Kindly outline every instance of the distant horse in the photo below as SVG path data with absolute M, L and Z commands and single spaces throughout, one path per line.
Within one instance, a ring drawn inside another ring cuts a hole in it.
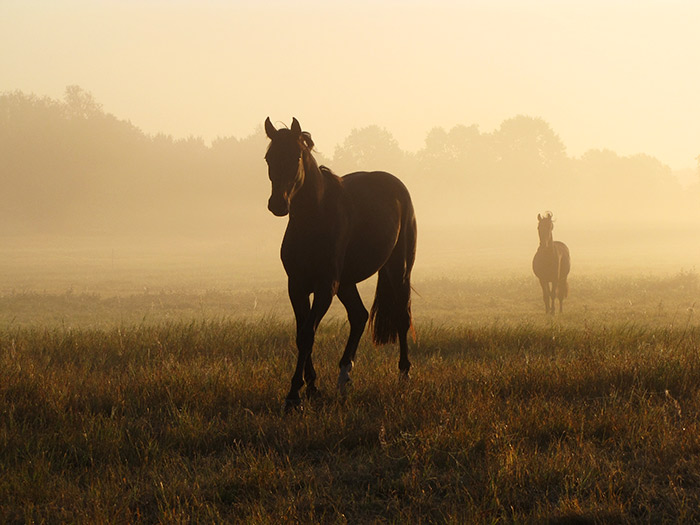
M 338 388 L 342 395 L 351 381 L 350 376 L 360 338 L 369 318 L 375 344 L 383 344 L 398 341 L 400 349 L 399 369 L 401 377 L 407 377 L 411 364 L 408 358 L 407 333 L 412 327 L 410 299 L 411 289 L 410 279 L 415 257 L 417 229 L 412 201 L 404 184 L 391 174 L 384 172 L 357 172 L 339 177 L 323 166 L 318 166 L 312 154 L 314 144 L 309 133 L 303 132 L 295 117 L 290 129 L 276 129 L 267 117 L 264 130 L 271 141 L 265 157 L 272 186 L 268 209 L 276 216 L 290 215 L 281 248 L 281 258 L 288 277 L 288 291 L 296 320 L 297 362 L 285 403 L 287 411 L 301 406 L 300 390 L 306 381 L 306 396 L 310 397 L 317 393 L 316 376 L 311 356 L 316 330 L 336 294 L 347 311 L 350 327 L 349 338 L 339 364 Z M 375 299 L 369 315 L 355 285 L 377 272 L 378 276 Z
M 567 279 L 570 269 L 570 256 L 568 247 L 564 243 L 557 241 L 553 241 L 552 231 L 554 226 L 551 212 L 547 212 L 544 218 L 538 213 L 538 231 L 540 242 L 539 247 L 533 259 L 532 268 L 539 280 L 543 291 L 543 298 L 547 313 L 555 314 L 555 296 L 559 301 L 559 312 L 563 312 L 562 303 L 568 295 L 568 286 Z

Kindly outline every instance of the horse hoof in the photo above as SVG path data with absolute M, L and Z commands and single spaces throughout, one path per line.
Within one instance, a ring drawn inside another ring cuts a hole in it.
M 339 395 L 343 397 L 347 396 L 350 391 L 351 391 L 353 386 L 353 382 L 351 378 L 347 377 L 344 381 L 339 378 L 338 383 L 338 387 L 337 387 Z
M 347 394 L 347 390 L 352 386 L 352 380 L 349 374 L 350 374 L 354 364 L 352 361 L 349 364 L 341 367 L 339 372 L 337 386 L 338 391 L 342 397 Z
M 308 385 L 310 386 L 307 386 L 305 394 L 306 394 L 307 399 L 316 399 L 322 397 L 322 392 L 317 387 L 313 385 Z
M 287 398 L 289 399 L 285 399 L 284 409 L 284 413 L 287 414 L 295 413 L 299 413 L 303 412 L 303 406 L 300 399 L 291 399 Z
M 401 383 L 405 383 L 410 381 L 410 375 L 408 370 L 400 370 L 399 373 L 399 380 Z

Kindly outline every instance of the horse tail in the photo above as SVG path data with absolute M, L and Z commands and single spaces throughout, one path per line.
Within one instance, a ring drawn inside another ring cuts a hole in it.
M 407 212 L 404 217 L 396 244 L 386 264 L 379 270 L 375 297 L 370 313 L 370 326 L 372 330 L 374 343 L 379 345 L 396 342 L 400 333 L 406 334 L 410 330 L 415 341 L 411 310 L 411 273 L 415 259 L 417 230 L 412 206 L 408 206 Z

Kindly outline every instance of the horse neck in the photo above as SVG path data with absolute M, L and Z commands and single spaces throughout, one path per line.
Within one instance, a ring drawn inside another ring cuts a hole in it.
M 547 237 L 544 241 L 544 243 L 541 238 L 539 248 L 541 250 L 546 250 L 548 249 L 553 250 L 554 246 L 553 241 L 553 236 L 551 232 L 550 231 Z
M 320 209 L 321 200 L 324 192 L 324 179 L 320 169 L 314 158 L 309 151 L 302 151 L 301 169 L 304 171 L 297 176 L 304 178 L 300 188 L 294 196 L 290 204 L 290 218 L 302 218 L 317 215 Z

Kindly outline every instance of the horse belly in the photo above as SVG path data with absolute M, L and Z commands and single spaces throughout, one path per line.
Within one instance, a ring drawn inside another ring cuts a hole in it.
M 387 232 L 381 236 L 376 233 L 369 235 L 358 235 L 353 237 L 348 245 L 344 260 L 343 270 L 341 276 L 341 282 L 357 283 L 370 277 L 381 269 L 386 263 L 394 249 L 398 235 L 398 227 L 395 232 Z

